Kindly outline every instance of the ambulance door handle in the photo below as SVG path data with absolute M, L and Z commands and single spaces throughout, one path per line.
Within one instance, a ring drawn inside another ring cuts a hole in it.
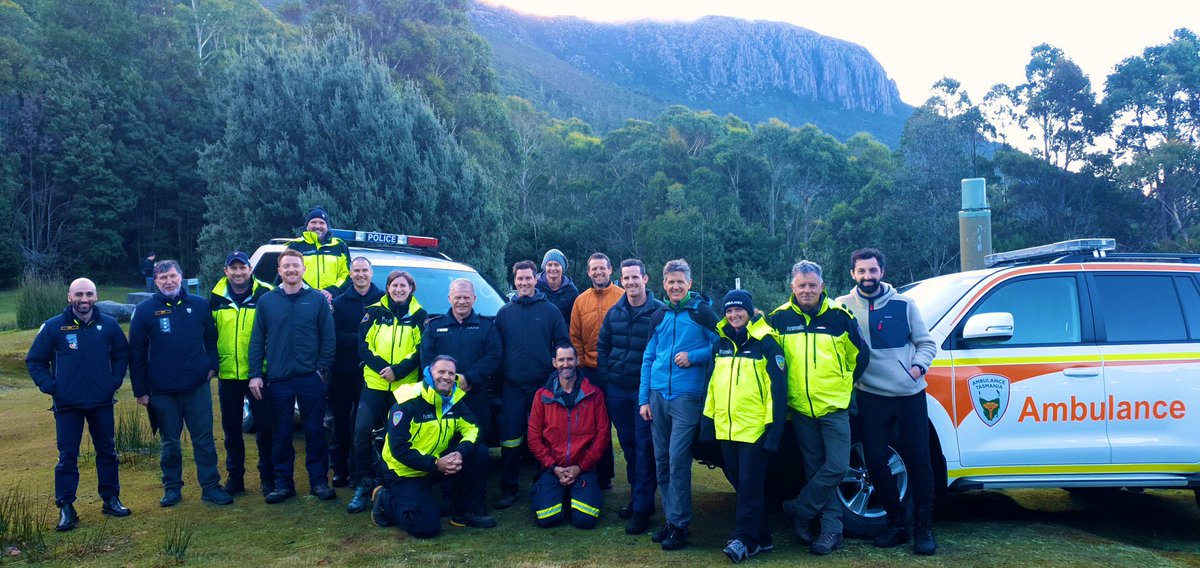
M 1098 377 L 1101 371 L 1100 367 L 1070 367 L 1072 368 L 1067 368 L 1062 371 L 1065 376 L 1075 378 L 1085 378 Z

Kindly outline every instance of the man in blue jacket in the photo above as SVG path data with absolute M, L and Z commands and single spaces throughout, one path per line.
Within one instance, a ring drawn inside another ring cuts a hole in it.
M 122 517 L 132 514 L 119 500 L 118 460 L 115 448 L 114 395 L 124 381 L 128 360 L 128 342 L 116 320 L 100 313 L 95 307 L 97 287 L 85 277 L 71 282 L 67 296 L 69 307 L 43 324 L 28 352 L 26 362 L 29 374 L 41 391 L 52 397 L 59 457 L 55 470 L 55 499 L 60 515 L 57 531 L 70 531 L 78 525 L 78 516 L 73 506 L 79 481 L 77 462 L 85 420 L 91 434 L 98 479 L 98 492 L 103 502 L 101 511 L 107 515 Z
M 513 265 L 514 285 L 518 294 L 496 314 L 495 325 L 502 340 L 503 352 L 501 364 L 503 380 L 499 430 L 501 444 L 502 464 L 500 485 L 502 494 L 495 507 L 502 509 L 511 507 L 517 498 L 520 463 L 527 448 L 525 438 L 528 428 L 528 419 L 536 391 L 542 386 L 552 370 L 553 353 L 556 347 L 570 345 L 567 327 L 560 311 L 537 288 L 536 267 L 532 261 L 525 260 Z
M 183 279 L 181 267 L 175 260 L 162 260 L 155 264 L 154 270 L 157 292 L 137 306 L 130 323 L 131 380 L 136 401 L 149 409 L 158 423 L 162 442 L 160 461 L 164 493 L 159 505 L 169 507 L 181 502 L 182 474 L 181 434 L 185 423 L 191 437 L 198 481 L 202 488 L 201 500 L 220 505 L 230 504 L 234 499 L 221 488 L 213 435 L 213 413 L 210 381 L 219 371 L 216 328 L 207 299 L 187 293 L 182 284 Z
M 305 266 L 300 252 L 287 249 L 278 256 L 278 272 L 281 278 L 280 285 L 260 299 L 249 345 L 250 393 L 258 399 L 269 395 L 274 413 L 272 460 L 275 474 L 275 489 L 265 496 L 267 504 L 281 503 L 296 494 L 293 476 L 295 455 L 292 438 L 293 414 L 287 411 L 298 404 L 306 442 L 306 464 L 311 494 L 322 500 L 333 500 L 337 495 L 328 483 L 328 444 L 323 424 L 327 378 L 336 352 L 335 331 L 331 306 L 320 292 L 304 283 Z
M 666 516 L 666 525 L 654 534 L 652 540 L 661 544 L 664 550 L 677 550 L 686 546 L 687 530 L 691 520 L 691 490 L 692 448 L 703 407 L 713 347 L 719 337 L 715 331 L 718 318 L 711 308 L 712 300 L 701 294 L 690 291 L 692 283 L 690 268 L 684 259 L 668 261 L 664 268 L 663 286 L 669 302 L 653 314 L 651 321 L 653 329 L 643 357 L 639 393 L 639 411 L 642 418 L 651 422 L 658 486 Z

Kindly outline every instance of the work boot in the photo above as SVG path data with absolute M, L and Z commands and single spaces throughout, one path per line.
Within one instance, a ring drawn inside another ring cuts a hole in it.
M 874 536 L 873 543 L 875 547 L 884 548 L 892 548 L 908 541 L 909 537 L 908 531 L 904 525 L 899 523 L 894 523 L 889 521 L 885 527 L 878 533 Z
M 226 493 L 232 496 L 240 494 L 245 492 L 244 480 L 241 476 L 233 477 L 235 476 L 230 476 L 223 488 Z
M 488 529 L 497 527 L 497 521 L 492 516 L 472 512 L 461 513 L 453 514 L 450 519 L 450 525 L 457 527 L 467 527 Z
M 276 485 L 276 488 L 267 494 L 263 500 L 268 504 L 278 504 L 283 502 L 296 495 L 294 488 L 281 488 Z
M 316 496 L 320 501 L 328 501 L 336 498 L 336 493 L 327 483 L 320 483 L 310 489 L 310 495 Z
M 370 495 L 373 502 L 371 516 L 372 514 L 372 522 L 379 527 L 388 527 L 392 525 L 392 521 L 388 512 L 383 504 L 387 489 L 382 486 L 377 486 Z
M 810 548 L 811 553 L 817 555 L 826 555 L 835 550 L 842 548 L 844 544 L 842 533 L 826 532 L 822 532 L 818 538 L 812 544 Z
M 686 527 L 680 527 L 672 525 L 671 531 L 662 541 L 661 548 L 666 551 L 680 550 L 687 545 L 687 531 Z
M 118 517 L 123 517 L 131 515 L 131 510 L 124 506 L 121 502 L 118 496 L 112 496 L 104 500 L 102 507 L 102 514 Z
M 332 486 L 336 488 L 341 488 L 348 487 L 350 483 L 350 478 L 347 473 L 335 471 L 332 477 Z
M 182 499 L 181 490 L 178 488 L 171 487 L 173 488 L 165 488 L 163 496 L 160 501 L 160 507 L 170 507 L 179 503 Z
M 664 524 L 664 526 L 654 533 L 652 535 L 651 539 L 653 543 L 659 544 L 663 542 L 670 533 L 672 528 L 672 526 L 669 522 Z
M 932 555 L 936 554 L 937 544 L 930 526 L 917 526 L 914 532 L 913 539 L 913 553 L 920 555 Z
M 361 512 L 365 510 L 371 493 L 371 487 L 369 486 L 360 484 L 355 490 L 355 492 L 351 500 L 348 504 L 346 508 L 347 513 L 354 514 Z
M 517 499 L 517 494 L 505 494 L 496 501 L 495 506 L 498 509 L 506 509 L 512 507 L 515 503 Z
M 202 493 L 201 500 L 218 505 L 227 505 L 232 504 L 234 500 L 232 496 L 226 492 L 219 486 L 214 486 L 209 488 L 204 489 Z
M 635 535 L 643 534 L 650 527 L 650 516 L 648 513 L 640 512 L 633 512 L 628 522 L 625 527 L 626 534 Z M 661 539 L 657 541 L 655 542 L 661 542 Z
M 811 520 L 803 517 L 800 512 L 798 506 L 794 500 L 783 501 L 783 509 L 786 515 L 792 524 L 794 532 L 799 542 L 805 545 L 811 545 L 815 542 L 816 538 L 811 529 Z
M 72 504 L 66 503 L 60 509 L 60 519 L 54 530 L 60 532 L 64 532 L 72 530 L 78 526 L 79 518 Z
M 622 519 L 630 519 L 633 514 L 633 503 L 631 500 L 629 503 L 618 510 L 618 517 Z

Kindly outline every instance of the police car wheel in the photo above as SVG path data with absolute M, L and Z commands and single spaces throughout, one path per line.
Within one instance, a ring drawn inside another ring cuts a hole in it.
M 842 517 L 844 535 L 851 538 L 869 538 L 885 527 L 887 520 L 883 506 L 875 488 L 875 484 L 866 470 L 861 443 L 854 443 L 851 448 L 849 470 L 838 488 L 838 496 L 843 508 Z M 892 476 L 891 482 L 896 484 L 899 490 L 901 501 L 907 511 L 911 509 L 911 493 L 909 489 L 909 478 L 905 462 L 890 445 L 888 451 L 888 463 Z

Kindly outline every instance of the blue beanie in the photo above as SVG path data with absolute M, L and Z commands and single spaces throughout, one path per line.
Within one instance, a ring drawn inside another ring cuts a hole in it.
M 558 262 L 562 267 L 564 275 L 568 270 L 568 264 L 564 254 L 559 249 L 553 248 L 546 252 L 542 260 L 541 265 L 542 270 L 544 271 L 548 262 L 553 261 Z

